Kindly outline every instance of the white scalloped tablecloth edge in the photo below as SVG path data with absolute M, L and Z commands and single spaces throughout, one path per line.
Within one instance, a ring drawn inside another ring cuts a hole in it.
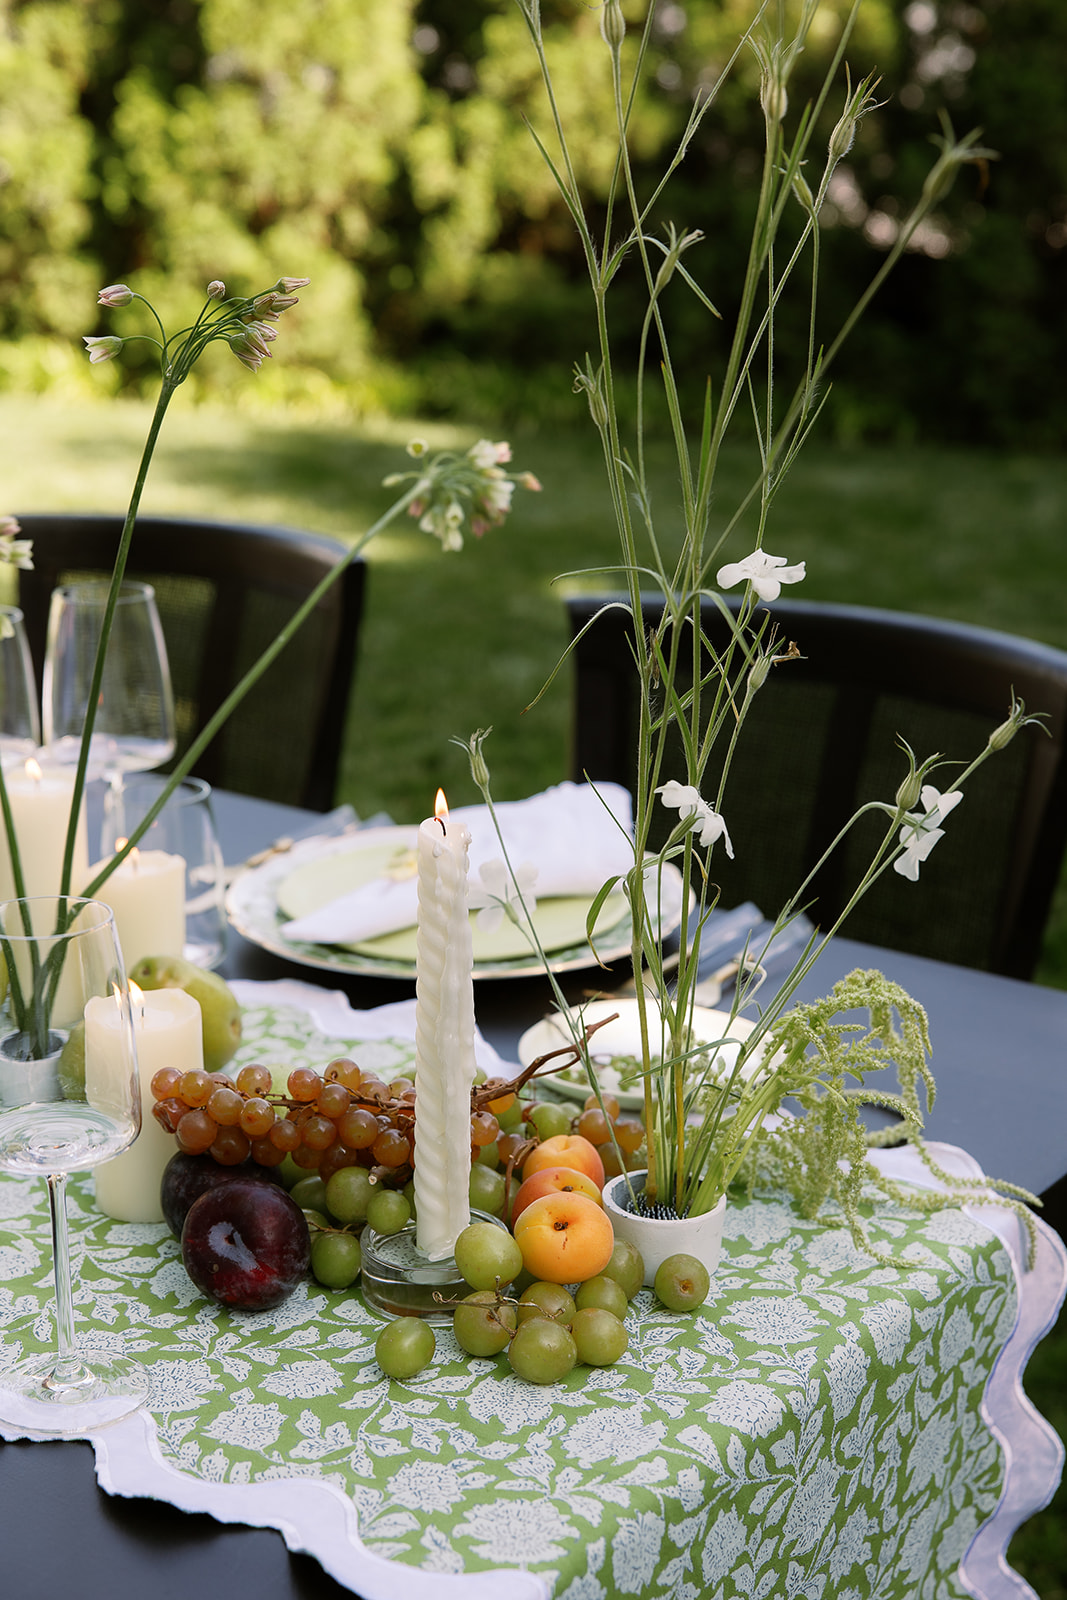
M 153 1418 L 143 1412 L 85 1435 L 94 1447 L 98 1483 L 106 1492 L 120 1496 L 158 1498 L 186 1512 L 205 1512 L 219 1521 L 276 1529 L 291 1551 L 309 1553 L 338 1582 L 367 1600 L 548 1600 L 549 1589 L 537 1575 L 514 1569 L 465 1574 L 434 1573 L 385 1559 L 364 1548 L 359 1536 L 357 1515 L 348 1497 L 330 1483 L 300 1478 L 246 1484 L 210 1483 L 181 1473 L 160 1457 Z M 1012 1262 L 1019 1290 L 1016 1325 L 991 1374 L 983 1405 L 983 1419 L 1005 1452 L 1005 1481 L 998 1509 L 977 1532 L 960 1564 L 961 1585 L 976 1600 L 1021 1600 L 1034 1592 L 1006 1563 L 1007 1546 L 1019 1525 L 1048 1504 L 1060 1479 L 1065 1451 L 1056 1433 L 1025 1396 L 1021 1379 L 1031 1352 L 1053 1325 L 1067 1289 L 1067 1251 L 1057 1235 L 1039 1219 L 1037 1257 L 1033 1269 L 1025 1271 L 1026 1239 L 1019 1220 L 1005 1207 L 969 1206 L 967 1213 L 1002 1239 Z M 268 983 L 237 982 L 232 986 L 243 1004 L 266 1003 L 297 1005 L 308 1011 L 320 1031 L 340 1037 L 395 1038 L 413 1030 L 414 1001 L 395 1002 L 370 1012 L 354 1013 L 343 994 L 294 979 Z M 940 1187 L 912 1150 L 875 1151 L 873 1158 L 889 1176 L 925 1187 Z M 982 1175 L 973 1157 L 951 1145 L 931 1144 L 931 1152 L 945 1169 L 969 1178 Z M 479 1064 L 490 1073 L 514 1068 L 480 1038 L 477 1047 Z M 4 1438 L 34 1438 L 34 1434 L 0 1427 Z

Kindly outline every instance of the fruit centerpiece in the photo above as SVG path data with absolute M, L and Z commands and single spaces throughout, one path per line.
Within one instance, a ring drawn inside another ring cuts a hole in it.
M 163 1174 L 160 1202 L 191 1279 L 203 1293 L 234 1310 L 260 1311 L 281 1302 L 308 1272 L 326 1290 L 350 1291 L 360 1279 L 365 1251 L 412 1228 L 415 1204 L 413 1173 L 416 1084 L 406 1076 L 386 1081 L 348 1056 L 335 1057 L 320 1071 L 245 1063 L 233 1075 L 163 1068 L 151 1080 L 154 1120 L 178 1145 Z M 538 1384 L 557 1381 L 576 1365 L 610 1365 L 627 1349 L 626 1307 L 645 1281 L 644 1263 L 632 1243 L 616 1239 L 601 1197 L 607 1173 L 642 1160 L 643 1126 L 610 1099 L 576 1108 L 530 1094 L 539 1079 L 573 1062 L 571 1048 L 536 1059 L 517 1079 L 482 1079 L 470 1092 L 470 1198 L 472 1219 L 455 1244 L 456 1291 L 449 1299 L 437 1293 L 435 1309 L 468 1354 L 485 1357 L 503 1354 L 516 1374 Z M 427 1316 L 390 1316 L 375 1346 L 382 1371 L 396 1378 L 412 1377 L 431 1360 L 437 1340 Z M 655 1293 L 672 1310 L 690 1309 L 704 1302 L 709 1276 L 698 1261 L 681 1256 L 658 1273 Z

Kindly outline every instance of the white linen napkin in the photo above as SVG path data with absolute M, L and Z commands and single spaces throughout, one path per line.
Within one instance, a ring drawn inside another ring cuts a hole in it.
M 606 782 L 594 785 L 565 782 L 526 800 L 498 803 L 495 808 L 512 866 L 517 870 L 530 865 L 538 869 L 532 892 L 537 899 L 563 895 L 594 895 L 608 878 L 626 871 L 633 863 L 630 794 L 621 786 Z M 283 924 L 281 932 L 289 939 L 325 944 L 356 943 L 416 925 L 417 917 L 417 879 L 379 877 L 306 915 Z M 502 859 L 501 847 L 486 806 L 480 805 L 453 809 L 451 820 L 464 823 L 472 835 L 469 854 L 472 892 L 483 866 Z

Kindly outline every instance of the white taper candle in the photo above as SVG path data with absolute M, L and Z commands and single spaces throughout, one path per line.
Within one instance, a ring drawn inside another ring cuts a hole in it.
M 416 1082 L 414 1180 L 417 1248 L 432 1261 L 450 1255 L 460 1233 L 469 1222 L 470 1142 L 470 1092 L 475 1072 L 472 944 L 467 901 L 468 829 L 448 822 L 443 793 L 438 792 L 437 815 L 421 823 L 418 838 L 418 901 L 416 1005 Z

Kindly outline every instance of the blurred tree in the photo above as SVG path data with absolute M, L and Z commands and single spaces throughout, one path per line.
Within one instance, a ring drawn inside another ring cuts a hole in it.
M 287 327 L 285 360 L 261 371 L 257 394 L 340 394 L 349 405 L 427 409 L 497 418 L 574 410 L 563 374 L 586 353 L 589 308 L 577 238 L 526 122 L 553 144 L 536 63 L 516 0 L 157 0 L 0 0 L 0 384 L 24 382 L 30 356 L 49 379 L 43 352 L 97 330 L 94 288 L 129 276 L 177 317 L 194 311 L 211 277 L 245 289 L 285 273 L 311 275 L 315 284 Z M 865 121 L 824 207 L 822 317 L 830 333 L 873 272 L 928 170 L 941 106 L 962 132 L 979 124 L 1002 159 L 960 180 L 867 315 L 836 369 L 830 416 L 840 436 L 1050 443 L 1062 438 L 1067 416 L 1061 383 L 1067 220 L 1067 7 L 1054 0 L 866 0 L 847 53 L 853 81 L 877 67 L 884 104 Z M 756 59 L 747 51 L 719 83 L 752 0 L 659 0 L 648 85 L 635 103 L 631 130 L 639 184 L 650 189 L 697 96 L 715 93 L 715 104 L 658 209 L 657 221 L 704 230 L 691 264 L 727 316 L 743 269 L 762 139 Z M 545 39 L 586 191 L 602 204 L 610 181 L 613 135 L 608 64 L 596 9 L 578 0 L 541 0 Z M 670 304 L 694 393 L 715 359 L 715 331 L 679 289 Z M 848 0 L 828 0 L 801 60 L 790 116 L 814 90 L 837 39 Z M 783 314 L 776 341 L 783 365 L 804 347 L 803 306 Z M 624 273 L 613 310 L 621 336 L 637 336 L 640 297 L 628 302 Z M 814 175 L 844 94 L 826 106 L 809 165 Z M 632 59 L 644 0 L 625 0 Z M 221 360 L 207 381 L 226 381 Z

